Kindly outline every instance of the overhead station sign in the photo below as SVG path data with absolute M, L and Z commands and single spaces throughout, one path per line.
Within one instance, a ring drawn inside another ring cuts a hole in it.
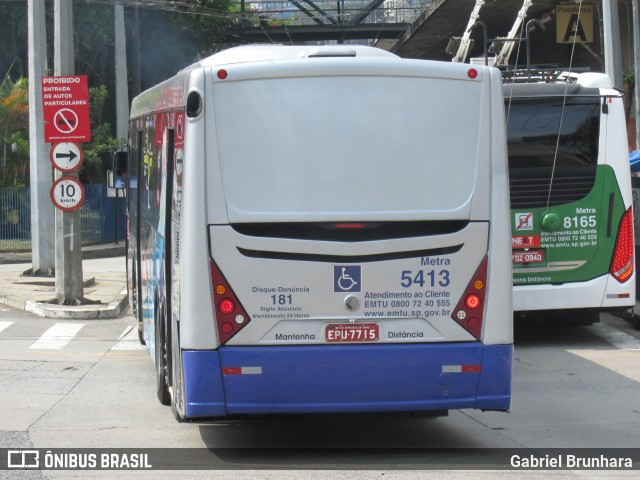
M 593 43 L 594 8 L 593 4 L 563 4 L 556 6 L 556 40 L 558 44 L 567 43 Z
M 51 143 L 62 142 L 91 142 L 91 137 L 89 108 L 88 85 L 87 76 L 48 76 L 42 78 L 42 89 L 45 142 Z

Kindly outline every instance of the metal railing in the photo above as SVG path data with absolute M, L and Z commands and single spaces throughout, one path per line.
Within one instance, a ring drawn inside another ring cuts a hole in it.
M 318 23 L 331 23 L 348 24 L 354 21 L 364 21 L 368 23 L 389 23 L 399 22 L 412 23 L 430 5 L 432 0 L 382 0 L 371 10 L 372 0 L 324 0 L 309 2 L 305 0 L 295 1 L 271 0 L 238 0 L 243 6 L 245 12 L 240 12 L 246 20 L 254 19 L 257 23 L 259 19 L 275 22 L 285 22 L 290 25 L 314 25 Z
M 85 198 L 80 210 L 82 238 L 82 244 L 87 245 L 120 241 L 124 240 L 125 232 L 124 197 L 115 198 L 107 196 L 107 186 L 103 184 L 85 185 Z M 0 189 L 0 252 L 22 251 L 31 249 L 31 223 L 30 188 L 17 188 L 15 189 Z

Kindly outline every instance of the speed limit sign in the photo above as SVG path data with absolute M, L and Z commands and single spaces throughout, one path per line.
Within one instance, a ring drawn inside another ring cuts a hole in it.
M 55 181 L 50 190 L 50 196 L 54 206 L 63 211 L 69 212 L 74 210 L 81 206 L 84 200 L 85 192 L 83 185 L 75 178 L 66 176 Z

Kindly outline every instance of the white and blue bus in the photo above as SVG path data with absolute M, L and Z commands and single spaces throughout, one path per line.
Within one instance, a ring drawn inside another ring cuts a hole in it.
M 510 408 L 513 334 L 507 150 L 501 78 L 498 69 L 449 63 L 401 59 L 390 53 L 368 47 L 261 46 L 232 48 L 197 63 L 137 97 L 132 103 L 128 157 L 128 285 L 141 340 L 147 345 L 156 366 L 158 399 L 171 407 L 177 419 L 253 414 L 365 412 L 437 412 L 466 408 L 505 411 Z

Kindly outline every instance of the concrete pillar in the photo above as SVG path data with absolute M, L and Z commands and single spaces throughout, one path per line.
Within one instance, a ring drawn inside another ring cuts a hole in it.
M 126 48 L 126 41 L 124 15 L 124 8 L 122 4 L 116 4 L 114 7 L 115 29 L 115 58 L 116 92 L 116 134 L 118 139 L 126 138 L 128 134 L 128 127 L 129 105 L 127 75 Z
M 604 40 L 605 62 L 605 71 L 610 77 L 613 83 L 614 87 L 623 88 L 622 64 L 619 25 L 618 9 L 617 0 L 602 0 Z
M 52 185 L 52 167 L 48 157 L 48 152 L 44 139 L 44 128 L 41 77 L 46 73 L 46 37 L 45 14 L 45 0 L 28 0 L 28 38 L 29 60 L 29 130 L 30 152 L 30 184 L 31 218 L 32 264 L 33 273 L 37 275 L 49 275 L 53 273 L 55 265 L 54 258 L 54 239 L 51 233 L 54 229 L 54 207 L 50 199 L 49 192 Z

